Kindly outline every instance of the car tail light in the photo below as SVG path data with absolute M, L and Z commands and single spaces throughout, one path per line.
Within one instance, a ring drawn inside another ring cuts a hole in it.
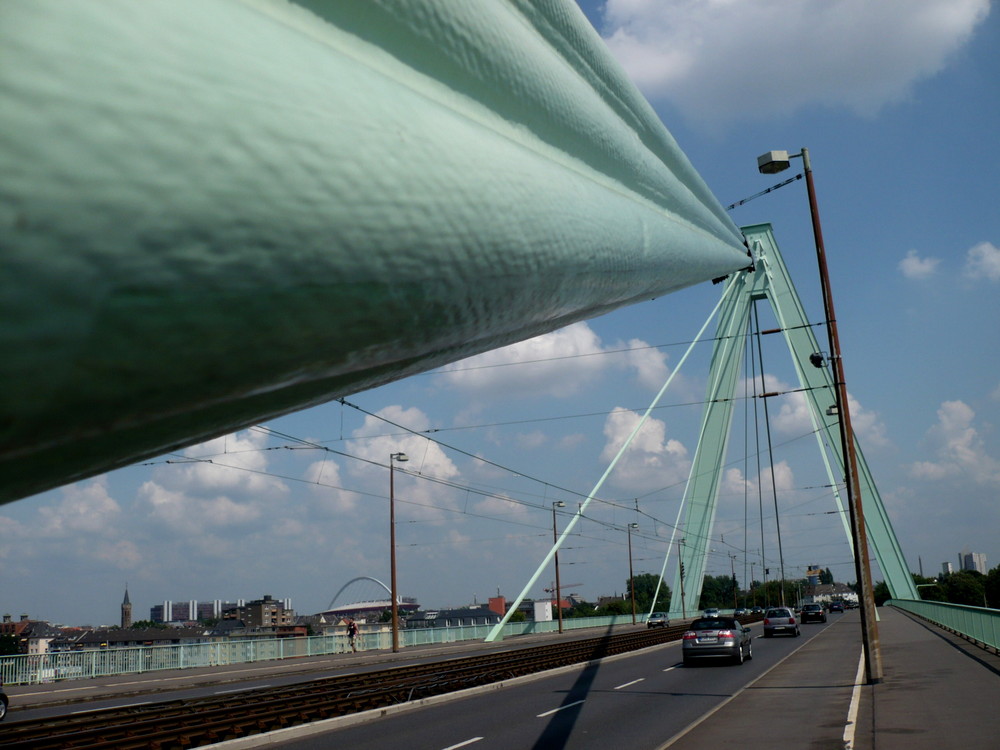
M 763 624 L 765 625 L 769 625 L 770 623 L 768 618 L 766 618 L 763 620 Z
M 685 632 L 682 636 L 683 640 L 693 640 L 697 638 L 697 635 L 695 631 L 689 631 L 691 630 Z
M 726 629 L 718 631 L 718 638 L 730 638 L 734 637 L 733 630 Z
M 795 619 L 794 617 L 790 617 L 788 621 L 788 624 L 793 625 L 795 624 Z

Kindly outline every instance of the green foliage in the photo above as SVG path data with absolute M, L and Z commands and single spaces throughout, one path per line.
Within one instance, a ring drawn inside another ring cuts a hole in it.
M 706 575 L 704 579 L 701 597 L 698 608 L 703 609 L 710 607 L 733 608 L 733 595 L 735 580 L 729 575 L 711 576 Z
M 598 608 L 597 614 L 601 616 L 607 616 L 631 614 L 632 610 L 631 605 L 631 600 L 619 599 L 615 599 L 605 604 Z M 637 612 L 640 611 L 637 604 Z
M 941 581 L 947 601 L 956 604 L 960 604 L 983 607 L 985 600 L 985 584 L 986 577 L 976 571 L 963 570 L 952 573 Z
M 667 611 L 670 605 L 671 593 L 669 586 L 658 576 L 648 573 L 634 576 L 635 593 L 636 607 L 637 612 L 662 611 Z M 651 606 L 658 582 L 660 585 L 660 589 L 655 606 Z M 630 592 L 630 580 L 626 580 L 626 592 Z M 629 614 L 631 611 L 631 604 L 629 600 Z
M 984 580 L 984 588 L 988 607 L 996 609 L 1000 609 L 1000 566 L 998 566 L 989 571 Z
M 597 615 L 597 609 L 593 604 L 585 602 L 579 602 L 573 606 L 570 610 L 564 612 L 564 617 L 591 617 Z
M 16 636 L 9 634 L 0 635 L 0 655 L 11 655 L 19 653 L 19 643 Z
M 879 581 L 873 585 L 873 596 L 876 606 L 882 606 L 891 596 L 887 584 L 883 581 Z
M 527 620 L 526 614 L 522 611 L 517 609 L 511 616 L 507 622 L 523 622 Z
M 827 567 L 820 575 L 820 584 L 831 585 L 835 582 L 834 577 L 832 571 Z
M 161 623 L 157 623 L 150 620 L 140 620 L 132 623 L 131 628 L 134 629 L 167 629 L 168 625 Z

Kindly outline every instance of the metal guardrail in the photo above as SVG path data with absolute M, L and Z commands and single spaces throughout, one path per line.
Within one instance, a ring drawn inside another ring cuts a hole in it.
M 891 599 L 886 604 L 911 613 L 975 642 L 1000 654 L 1000 610 L 964 605 L 919 600 Z
M 346 653 L 351 651 L 347 634 L 281 638 L 227 639 L 176 645 L 94 649 L 37 654 L 0 656 L 0 676 L 6 685 L 47 683 L 59 681 L 143 673 L 152 671 L 220 666 L 274 660 Z M 402 647 L 484 639 L 493 626 L 474 626 L 400 630 L 400 643 Z M 631 624 L 631 615 L 563 619 L 564 630 Z M 508 623 L 503 632 L 504 637 L 557 631 L 558 621 Z M 358 641 L 359 650 L 383 650 L 391 648 L 391 631 L 359 634 Z M 646 615 L 640 615 L 636 620 L 644 624 Z

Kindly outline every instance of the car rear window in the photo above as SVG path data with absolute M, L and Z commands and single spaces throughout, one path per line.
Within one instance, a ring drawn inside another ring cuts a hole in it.
M 791 613 L 787 610 L 779 609 L 772 609 L 767 611 L 766 616 L 770 618 L 771 617 L 789 617 Z
M 722 629 L 733 628 L 737 626 L 735 620 L 731 619 L 715 618 L 702 618 L 692 622 L 691 629 L 695 630 Z

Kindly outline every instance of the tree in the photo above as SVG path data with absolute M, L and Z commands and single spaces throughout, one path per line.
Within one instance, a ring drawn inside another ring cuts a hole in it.
M 984 584 L 986 577 L 977 571 L 962 570 L 950 574 L 943 579 L 943 586 L 948 602 L 981 607 L 984 606 L 985 589 Z
M 943 602 L 947 601 L 944 590 L 937 583 L 936 579 L 927 578 L 917 574 L 912 574 L 920 599 L 930 601 L 936 601 Z
M 630 583 L 634 579 L 636 607 L 637 612 L 662 611 L 669 609 L 671 594 L 669 586 L 658 576 L 648 573 L 635 576 L 626 582 L 626 591 L 630 591 Z M 655 607 L 651 605 L 658 581 L 661 584 Z
M 831 570 L 827 568 L 821 572 L 820 577 L 820 584 L 830 585 L 834 583 L 834 577 Z
M 592 603 L 584 602 L 577 602 L 568 612 L 568 617 L 591 617 L 597 615 L 597 609 Z
M 0 655 L 11 655 L 19 653 L 19 643 L 16 636 L 9 634 L 0 635 Z
M 615 599 L 603 605 L 597 610 L 597 614 L 603 616 L 624 615 L 631 614 L 631 601 L 623 599 Z
M 167 629 L 167 625 L 163 623 L 157 623 L 150 620 L 140 620 L 132 623 L 132 629 L 140 630 L 143 629 Z
M 711 576 L 706 575 L 703 582 L 702 593 L 699 605 L 700 609 L 711 607 L 722 608 L 732 605 L 733 578 L 729 575 Z
M 892 599 L 887 584 L 883 581 L 878 581 L 873 588 L 873 596 L 876 606 L 882 606 L 887 600 Z
M 1000 566 L 998 566 L 989 571 L 985 578 L 984 587 L 988 607 L 996 609 L 1000 609 Z

